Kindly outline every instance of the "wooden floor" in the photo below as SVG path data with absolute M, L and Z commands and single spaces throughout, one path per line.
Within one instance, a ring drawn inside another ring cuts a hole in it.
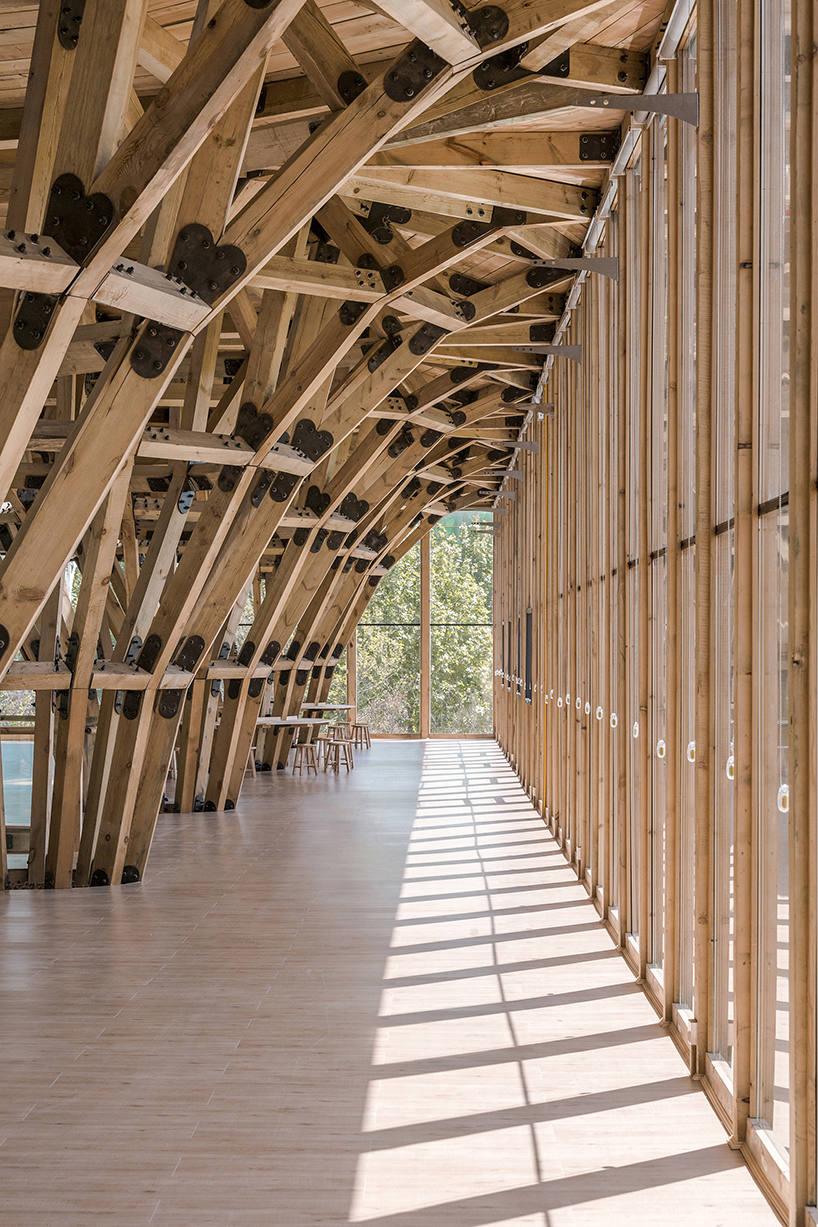
M 0 898 L 0 1219 L 4 1227 L 264 1225 L 270 1227 L 365 1223 L 378 1227 L 562 1227 L 566 1225 L 728 1227 L 778 1223 L 677 1054 L 493 742 L 377 742 L 348 777 L 259 776 L 233 814 L 163 815 L 145 883 L 115 889 L 7 893 Z

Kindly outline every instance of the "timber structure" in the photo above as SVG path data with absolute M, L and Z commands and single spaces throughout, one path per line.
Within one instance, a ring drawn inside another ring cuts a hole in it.
M 47 0 L 6 6 L 0 79 L 5 218 L 0 236 L 2 553 L 0 568 L 0 686 L 36 692 L 35 763 L 28 882 L 58 888 L 138 881 L 144 873 L 171 759 L 178 759 L 175 809 L 232 809 L 238 799 L 262 701 L 280 715 L 326 697 L 334 669 L 380 578 L 447 512 L 494 503 L 532 399 L 542 400 L 542 366 L 582 262 L 582 244 L 620 141 L 619 126 L 644 91 L 661 11 L 629 0 L 518 0 L 470 9 L 445 2 L 317 5 L 313 0 Z M 270 730 L 260 756 L 269 767 L 285 762 L 293 730 Z M 254 621 L 238 653 L 233 640 L 248 592 L 254 593 Z M 64 577 L 72 559 L 81 577 L 72 602 Z

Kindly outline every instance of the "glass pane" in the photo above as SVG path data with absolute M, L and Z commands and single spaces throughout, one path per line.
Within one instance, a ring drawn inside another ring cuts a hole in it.
M 493 725 L 492 667 L 493 534 L 488 530 L 491 520 L 486 514 L 465 512 L 446 517 L 433 527 L 430 540 L 431 640 L 431 716 L 430 731 L 434 734 L 492 734 Z M 525 666 L 518 670 L 517 651 L 525 648 L 524 627 L 521 642 L 514 641 L 514 669 L 519 677 Z
M 420 547 L 415 546 L 380 582 L 357 630 L 357 718 L 368 723 L 374 733 L 419 733 L 420 693 Z
M 30 818 L 33 757 L 33 740 L 21 741 L 4 740 L 0 748 L 2 755 L 3 800 L 5 807 L 5 821 L 8 826 L 30 826 Z

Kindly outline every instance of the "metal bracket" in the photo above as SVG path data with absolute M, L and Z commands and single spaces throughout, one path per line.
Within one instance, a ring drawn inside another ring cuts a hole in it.
M 366 303 L 349 300 L 343 303 L 339 309 L 339 318 L 341 323 L 346 326 L 353 326 L 364 312 L 366 309 Z
M 465 17 L 469 28 L 482 49 L 494 42 L 498 42 L 507 34 L 509 26 L 509 20 L 505 12 L 496 5 L 485 5 L 478 9 L 467 10 L 459 4 L 454 5 Z
M 234 245 L 217 246 L 209 228 L 199 223 L 191 223 L 183 227 L 179 232 L 167 270 L 170 275 L 177 277 L 206 302 L 211 305 L 235 283 L 246 270 L 246 258 L 241 249 Z
M 182 689 L 166 689 L 159 692 L 158 700 L 156 709 L 159 715 L 166 719 L 171 719 L 177 716 L 185 691 Z
M 698 128 L 699 118 L 699 93 L 676 93 L 674 94 L 602 95 L 579 95 L 565 105 L 597 109 L 628 111 L 633 113 L 646 112 L 667 115 Z
M 360 221 L 365 230 L 379 243 L 385 245 L 392 241 L 393 237 L 392 224 L 405 225 L 411 220 L 412 214 L 410 209 L 395 205 L 373 202 L 367 217 L 362 217 Z
M 409 429 L 405 427 L 398 436 L 387 448 L 387 454 L 393 459 L 395 459 L 414 442 L 414 436 Z
M 148 636 L 142 648 L 136 661 L 137 667 L 148 671 L 152 670 L 161 651 L 162 647 L 162 638 L 155 633 Z
M 475 85 L 482 91 L 489 91 L 525 78 L 535 76 L 532 72 L 520 66 L 520 62 L 529 47 L 528 41 L 505 50 L 477 66 L 472 74 Z
M 582 364 L 582 346 L 578 345 L 552 344 L 525 346 L 516 347 L 522 352 L 541 354 L 546 356 L 565 357 L 579 364 Z
M 455 226 L 452 232 L 452 241 L 456 247 L 465 247 L 486 234 L 500 229 L 525 225 L 527 221 L 527 215 L 525 211 L 496 205 L 492 210 L 491 217 L 488 222 L 480 222 L 468 220 L 462 221 Z
M 472 321 L 477 313 L 477 309 L 474 303 L 467 300 L 451 300 L 454 302 L 456 314 L 467 322 Z
M 220 491 L 225 494 L 229 494 L 234 490 L 243 471 L 240 466 L 224 465 L 221 469 L 217 480 L 217 484 Z
M 273 501 L 281 503 L 286 502 L 292 494 L 300 479 L 298 475 L 286 472 L 282 472 L 277 474 L 270 487 L 270 496 Z
M 328 264 L 337 264 L 340 256 L 340 249 L 320 239 L 315 250 L 314 259 L 316 262 Z
M 376 552 L 380 552 L 388 543 L 388 537 L 386 533 L 378 533 L 376 529 L 371 529 L 364 539 L 363 546 Z M 367 561 L 366 559 L 362 559 L 357 561 L 365 564 L 361 569 L 365 569 Z
M 60 16 L 58 30 L 58 38 L 61 46 L 67 50 L 71 51 L 76 49 L 84 13 L 86 0 L 61 0 L 60 9 Z
M 619 130 L 608 132 L 597 132 L 581 133 L 579 140 L 579 158 L 582 163 L 587 161 L 612 163 L 621 145 L 621 136 Z
M 186 481 L 177 501 L 177 509 L 181 515 L 187 515 L 191 509 L 196 495 L 196 487 L 189 477 Z
M 65 173 L 57 178 L 51 188 L 46 210 L 46 220 L 43 226 L 43 233 L 55 239 L 66 253 L 80 265 L 86 260 L 115 220 L 115 210 L 110 198 L 100 193 L 87 197 L 82 181 L 75 174 Z
M 184 335 L 182 331 L 164 325 L 154 321 L 148 321 L 141 335 L 135 344 L 131 354 L 131 365 L 135 373 L 147 379 L 155 379 L 164 372 L 177 346 Z
M 529 328 L 529 338 L 532 343 L 541 343 L 552 344 L 556 330 L 556 322 L 547 322 L 540 324 L 532 324 Z
M 79 647 L 79 637 L 76 631 L 72 631 L 69 637 L 65 655 L 65 662 L 66 666 L 72 674 L 76 671 L 76 666 Z
M 323 516 L 326 512 L 330 505 L 332 500 L 330 495 L 321 491 L 319 487 L 311 484 L 304 499 L 306 508 L 312 511 L 319 517 Z
M 427 321 L 422 326 L 414 335 L 409 342 L 408 346 L 409 352 L 416 356 L 424 355 L 444 336 L 449 335 L 448 330 Z
M 23 295 L 14 323 L 13 336 L 18 345 L 25 350 L 35 350 L 42 344 L 58 301 L 57 296 L 27 291 Z
M 174 663 L 189 672 L 193 672 L 205 647 L 204 639 L 199 635 L 190 635 L 185 641 L 176 655 Z
M 275 640 L 270 640 L 261 656 L 261 663 L 268 667 L 272 666 L 280 653 L 281 649 L 281 645 Z
M 425 89 L 433 79 L 437 76 L 448 66 L 445 60 L 420 41 L 414 41 L 391 70 L 385 74 L 384 91 L 391 100 L 398 102 L 409 102 Z
M 337 91 L 341 98 L 348 104 L 352 103 L 367 87 L 367 82 L 361 74 L 349 68 L 340 74 L 337 83 Z
M 260 506 L 264 496 L 272 483 L 273 479 L 273 474 L 269 471 L 264 471 L 260 476 L 253 489 L 251 496 L 251 505 L 256 508 Z
M 570 257 L 559 259 L 543 259 L 537 261 L 537 267 L 573 270 L 585 270 L 598 273 L 615 281 L 619 281 L 619 262 L 617 257 L 585 256 L 576 258 Z
M 257 449 L 274 428 L 273 418 L 268 414 L 260 414 L 256 406 L 251 402 L 245 402 L 240 408 L 236 422 L 235 433 L 245 441 L 250 447 Z
M 302 418 L 297 423 L 294 429 L 290 443 L 292 447 L 310 460 L 317 461 L 328 451 L 333 447 L 334 439 L 331 432 L 318 430 L 312 420 L 308 418 Z
M 339 506 L 338 510 L 341 515 L 356 522 L 357 523 L 369 510 L 369 503 L 365 500 L 356 498 L 354 492 L 349 492 L 342 501 Z
M 370 373 L 374 373 L 383 363 L 390 356 L 401 346 L 402 342 L 400 335 L 392 334 L 383 339 L 368 359 L 367 363 L 367 367 Z
M 462 273 L 454 272 L 449 279 L 449 284 L 450 288 L 454 293 L 469 297 L 484 290 L 489 288 L 489 283 L 482 282 L 467 275 Z
M 568 48 L 538 71 L 544 76 L 563 77 L 568 77 L 570 72 L 570 48 Z

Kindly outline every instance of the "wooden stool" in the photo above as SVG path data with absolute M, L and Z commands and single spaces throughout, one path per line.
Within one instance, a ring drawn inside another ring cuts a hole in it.
M 350 726 L 348 722 L 340 722 L 333 726 L 332 725 L 333 741 L 346 745 L 346 748 L 350 767 L 354 767 L 353 743 L 350 730 Z
M 369 725 L 364 722 L 356 722 L 351 725 L 352 740 L 356 748 L 371 748 L 371 739 Z
M 308 775 L 311 769 L 317 776 L 318 772 L 318 761 L 316 749 L 316 744 L 309 742 L 302 742 L 295 745 L 295 752 L 292 773 L 295 774 L 296 768 L 303 777 L 303 771 L 304 761 L 306 758 L 306 763 Z
M 325 750 L 324 773 L 331 767 L 335 772 L 339 771 L 342 764 L 346 767 L 348 773 L 353 765 L 352 758 L 351 743 L 347 740 L 335 738 L 327 741 Z

